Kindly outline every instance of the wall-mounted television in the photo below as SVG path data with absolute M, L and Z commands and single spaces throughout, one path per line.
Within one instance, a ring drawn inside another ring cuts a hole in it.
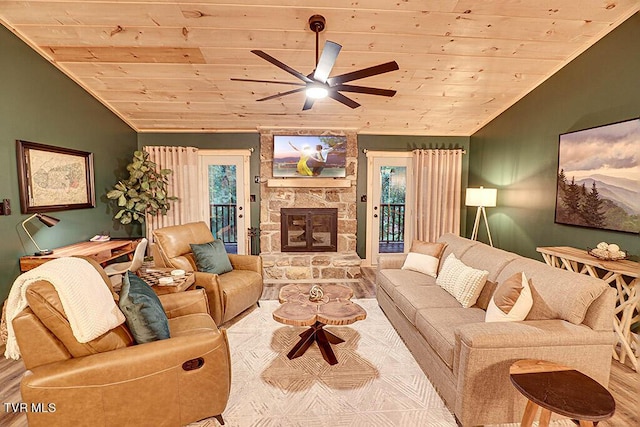
M 346 177 L 346 162 L 347 140 L 346 136 L 294 135 L 274 135 L 273 177 L 318 177 L 341 178 Z
M 640 233 L 640 117 L 629 120 L 563 134 L 559 135 L 559 159 L 555 219 L 556 223 L 633 233 Z

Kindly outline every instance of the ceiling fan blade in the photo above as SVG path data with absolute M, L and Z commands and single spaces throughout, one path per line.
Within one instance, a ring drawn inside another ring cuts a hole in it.
M 338 85 L 331 88 L 333 90 L 359 93 L 375 95 L 383 96 L 392 97 L 396 94 L 396 90 L 391 90 L 376 88 L 360 86 L 350 85 Z
M 284 92 L 282 92 L 263 98 L 255 100 L 257 101 L 264 101 L 278 98 L 284 96 L 292 94 L 303 91 L 307 88 L 305 87 L 301 87 L 303 88 L 299 88 Z
M 316 99 L 307 97 L 304 104 L 302 109 L 303 111 L 311 109 Z
M 348 106 L 353 109 L 358 107 L 361 105 L 360 104 L 353 100 L 338 92 L 333 90 L 329 90 L 328 96 Z
M 307 83 L 311 83 L 313 81 L 308 77 L 285 64 L 276 59 L 268 54 L 260 50 L 252 50 L 251 52 L 285 71 L 290 74 L 294 76 Z
M 400 69 L 398 65 L 395 61 L 391 61 L 386 63 L 347 73 L 329 78 L 327 82 L 330 86 L 339 85 L 339 84 L 368 77 L 393 71 Z
M 230 80 L 235 81 L 251 82 L 264 83 L 270 83 L 277 84 L 290 85 L 305 86 L 305 84 L 304 83 L 294 82 L 289 82 L 270 80 L 247 79 L 239 78 L 230 78 Z
M 326 41 L 321 55 L 313 75 L 314 80 L 319 81 L 325 83 L 334 65 L 342 46 L 334 42 L 330 41 Z

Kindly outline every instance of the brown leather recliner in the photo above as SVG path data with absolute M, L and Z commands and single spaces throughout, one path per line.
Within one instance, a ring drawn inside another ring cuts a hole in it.
M 223 324 L 257 303 L 263 291 L 262 262 L 261 256 L 228 254 L 233 270 L 221 275 L 203 272 L 198 272 L 194 256 L 191 250 L 190 244 L 199 244 L 211 242 L 214 238 L 209 228 L 204 221 L 181 225 L 165 227 L 153 231 L 157 250 L 162 259 L 156 265 L 163 264 L 168 267 L 190 271 L 195 271 L 195 279 L 194 288 L 205 288 L 208 297 L 211 315 L 217 325 Z
M 217 329 L 209 314 L 207 299 L 202 289 L 159 296 L 169 320 L 171 339 L 136 345 L 125 323 L 86 344 L 79 343 L 74 337 L 56 291 L 52 284 L 46 281 L 39 281 L 29 286 L 27 293 L 28 307 L 13 320 L 13 326 L 27 371 L 21 381 L 22 400 L 28 405 L 27 419 L 30 427 L 45 426 L 135 426 L 142 425 L 165 426 L 180 426 L 213 416 L 222 421 L 221 415 L 227 404 L 230 388 L 231 364 L 226 333 Z M 108 277 L 97 263 L 91 262 L 102 274 L 106 286 L 111 286 Z

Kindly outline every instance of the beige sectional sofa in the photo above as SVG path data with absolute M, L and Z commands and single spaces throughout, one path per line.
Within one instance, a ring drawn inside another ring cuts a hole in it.
M 423 370 L 462 426 L 470 426 L 520 421 L 526 402 L 510 383 L 508 371 L 511 364 L 518 359 L 544 359 L 573 367 L 592 377 L 604 385 L 608 384 L 614 338 L 612 323 L 616 291 L 601 280 L 551 267 L 546 264 L 451 234 L 445 234 L 438 241 L 447 245 L 441 258 L 440 267 L 451 252 L 466 265 L 490 272 L 487 280 L 498 284 L 516 273 L 523 272 L 529 278 L 533 297 L 533 306 L 524 322 L 485 322 L 485 310 L 475 307 L 463 308 L 457 300 L 437 284 L 435 278 L 415 271 L 401 269 L 407 254 L 386 254 L 379 257 L 377 275 L 377 298 L 380 306 L 403 339 Z

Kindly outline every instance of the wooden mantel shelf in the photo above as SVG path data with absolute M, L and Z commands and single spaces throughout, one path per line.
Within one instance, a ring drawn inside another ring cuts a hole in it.
M 283 178 L 281 179 L 267 179 L 267 187 L 277 187 L 281 188 L 290 187 L 317 188 L 327 188 L 331 187 L 336 188 L 347 188 L 352 186 L 352 180 L 347 178 L 340 178 L 336 179 L 332 178 Z

